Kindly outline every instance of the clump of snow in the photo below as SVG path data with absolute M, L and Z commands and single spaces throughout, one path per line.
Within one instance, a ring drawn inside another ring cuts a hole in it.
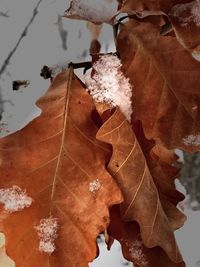
M 132 111 L 132 100 L 131 102 L 132 94 L 132 87 L 130 83 L 129 84 L 129 79 L 125 77 L 121 70 L 122 65 L 120 61 L 116 56 L 112 55 L 103 55 L 93 66 L 95 73 L 92 77 L 86 79 L 86 83 L 87 89 L 93 97 L 93 99 L 97 102 L 105 103 L 109 104 L 113 107 L 118 106 L 126 117 L 130 123 Z
M 101 187 L 101 183 L 100 183 L 99 179 L 97 179 L 89 183 L 89 190 L 90 192 L 94 192 L 98 191 Z
M 148 267 L 149 266 L 148 261 L 144 253 L 143 254 L 142 242 L 139 240 L 134 241 L 136 242 L 130 243 L 130 241 L 126 241 L 126 245 L 128 248 L 130 254 L 133 259 L 138 263 L 140 263 L 140 266 L 144 267 Z
M 192 53 L 192 57 L 196 60 L 200 62 L 200 52 L 194 51 Z
M 191 146 L 189 145 L 195 146 L 199 146 L 200 144 L 200 134 L 195 134 L 197 135 L 188 135 L 187 137 L 183 138 L 183 143 L 186 145 Z
M 65 11 L 64 16 L 68 17 L 72 16 L 77 16 L 86 20 L 97 23 L 108 22 L 110 22 L 117 12 L 118 8 L 118 4 L 117 0 L 72 0 L 70 4 L 70 8 Z
M 183 4 L 178 4 L 174 6 L 170 12 L 170 15 L 174 17 L 177 17 L 181 23 L 181 26 L 186 26 L 191 22 L 195 23 L 195 25 L 199 27 L 200 25 L 200 1 L 198 0 Z M 186 16 L 185 14 L 188 14 L 189 11 L 189 15 Z
M 51 66 L 49 68 L 51 72 L 51 75 L 53 78 L 58 74 L 64 71 L 69 68 L 69 65 L 70 61 L 68 60 L 69 61 L 58 62 L 58 63 Z
M 39 225 L 35 227 L 38 233 L 39 238 L 40 238 L 39 249 L 42 253 L 43 252 L 50 254 L 54 252 L 55 250 L 55 239 L 57 238 L 58 222 L 56 218 L 54 218 L 50 217 L 50 218 L 41 219 L 40 223 Z
M 28 208 L 32 203 L 33 199 L 31 197 L 27 196 L 26 191 L 15 185 L 10 188 L 8 188 L 0 189 L 0 204 L 1 202 L 4 206 L 5 211 L 10 212 L 10 213 L 20 211 L 24 209 L 24 208 Z

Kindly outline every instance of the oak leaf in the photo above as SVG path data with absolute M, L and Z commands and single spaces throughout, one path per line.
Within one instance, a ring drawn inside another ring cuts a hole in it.
M 118 51 L 120 55 L 125 75 L 129 77 L 134 87 L 133 94 L 134 103 L 133 107 L 136 120 L 141 120 L 143 125 L 145 134 L 148 139 L 152 139 L 168 149 L 172 149 L 179 148 L 189 152 L 200 151 L 200 90 L 199 92 L 200 82 L 199 78 L 200 72 L 200 62 L 196 61 L 178 42 L 175 37 L 169 36 L 161 36 L 158 27 L 149 22 L 138 22 L 134 20 L 130 21 L 122 25 L 118 38 Z
M 123 255 L 128 261 L 133 262 L 134 266 L 137 267 L 185 267 L 185 263 L 182 261 L 178 263 L 172 262 L 165 252 L 160 247 L 150 248 L 145 247 L 142 241 L 140 232 L 140 228 L 136 222 L 124 222 L 121 217 L 120 213 L 119 206 L 115 206 L 111 208 L 111 221 L 108 229 L 108 233 L 111 239 L 113 238 L 118 240 L 122 247 L 122 251 Z
M 162 181 L 162 177 L 156 177 L 161 185 L 161 189 L 156 187 L 155 177 L 152 177 L 152 173 L 155 176 L 160 175 L 156 168 L 156 171 L 149 168 L 148 163 L 135 135 L 126 119 L 119 109 L 120 108 L 116 108 L 115 112 L 111 115 L 101 127 L 97 134 L 97 139 L 109 144 L 112 145 L 113 152 L 110 161 L 108 165 L 108 169 L 110 173 L 116 180 L 122 191 L 124 197 L 124 201 L 121 205 L 121 219 L 127 222 L 135 221 L 139 224 L 141 232 L 142 239 L 146 247 L 150 248 L 158 246 L 162 247 L 169 256 L 172 261 L 177 262 L 183 261 L 179 253 L 174 236 L 173 231 L 183 225 L 185 218 L 181 212 L 177 210 L 174 203 L 169 200 L 169 202 L 167 193 L 171 193 L 176 200 L 176 190 L 170 188 L 162 189 L 162 184 L 166 181 Z
M 56 267 L 67 266 L 86 267 L 97 255 L 96 237 L 107 228 L 109 221 L 109 207 L 122 201 L 121 192 L 112 178 L 107 171 L 105 165 L 108 161 L 110 156 L 110 148 L 101 142 L 96 140 L 95 136 L 98 129 L 91 119 L 91 113 L 94 108 L 93 101 L 71 69 L 60 74 L 55 78 L 46 95 L 39 100 L 37 104 L 42 110 L 42 115 L 34 120 L 22 130 L 0 140 L 0 156 L 1 160 L 0 171 L 0 188 L 10 188 L 14 186 L 26 190 L 26 194 L 33 199 L 32 205 L 18 212 L 6 212 L 1 206 L 0 215 L 0 230 L 6 235 L 6 247 L 8 255 L 15 261 L 16 267 L 29 267 L 35 265 L 42 267 L 47 266 Z
M 200 5 L 199 1 L 195 0 L 196 1 L 191 1 L 188 3 L 183 3 L 175 5 L 169 10 L 168 15 L 173 26 L 178 41 L 187 49 L 194 53 L 194 57 L 199 55 L 200 53 Z
M 142 11 L 146 10 L 153 11 L 161 11 L 167 13 L 173 6 L 177 4 L 190 2 L 192 0 L 164 0 L 166 1 L 160 0 L 121 0 L 121 7 L 120 11 L 123 12 L 130 13 L 133 11 Z

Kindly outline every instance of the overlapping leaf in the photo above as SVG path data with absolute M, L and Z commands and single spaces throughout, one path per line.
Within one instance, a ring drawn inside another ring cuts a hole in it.
M 191 1 L 188 3 L 183 3 L 175 5 L 169 10 L 168 14 L 171 21 L 173 25 L 178 41 L 187 49 L 191 50 L 191 52 L 195 53 L 194 55 L 195 57 L 195 54 L 199 55 L 200 51 L 200 4 L 198 0 L 194 0 L 196 1 Z
M 125 222 L 122 220 L 118 206 L 111 208 L 111 222 L 108 231 L 109 235 L 113 238 L 117 239 L 121 243 L 122 247 L 122 251 L 124 256 L 128 261 L 133 262 L 135 267 L 186 267 L 184 262 L 175 263 L 171 261 L 164 251 L 159 247 L 152 248 L 148 248 L 144 246 L 141 238 L 139 226 L 136 222 Z
M 121 0 L 121 4 L 122 6 L 120 11 L 123 12 L 131 13 L 131 12 L 136 10 L 141 11 L 145 10 L 154 11 L 161 11 L 167 13 L 173 6 L 177 4 L 190 2 L 192 0 L 165 0 L 167 1 L 159 0 L 133 0 Z
M 29 267 L 35 265 L 39 267 L 49 266 L 54 267 L 68 266 L 85 267 L 95 258 L 97 253 L 96 240 L 97 235 L 105 229 L 109 222 L 109 216 L 108 207 L 122 201 L 121 193 L 114 181 L 106 170 L 105 165 L 111 155 L 108 147 L 95 139 L 97 128 L 91 119 L 91 112 L 94 108 L 93 101 L 84 88 L 70 70 L 62 73 L 57 76 L 46 95 L 39 100 L 38 104 L 43 113 L 22 130 L 18 132 L 0 140 L 0 156 L 1 160 L 0 171 L 0 188 L 9 188 L 14 185 L 26 191 L 33 201 L 30 207 L 18 212 L 12 213 L 5 212 L 2 206 L 0 213 L 1 224 L 0 229 L 6 235 L 6 246 L 8 254 L 15 262 L 17 267 Z M 57 237 L 55 241 L 56 250 L 50 255 L 39 251 L 39 240 L 35 226 L 40 224 L 40 219 L 55 218 L 58 222 Z
M 97 139 L 98 139 L 112 145 L 113 153 L 110 161 L 108 165 L 108 169 L 111 174 L 116 180 L 122 190 L 124 197 L 124 201 L 121 205 L 121 216 L 124 221 L 137 221 L 140 227 L 142 239 L 146 247 L 149 248 L 159 246 L 163 248 L 174 262 L 180 262 L 182 259 L 178 251 L 174 236 L 173 231 L 182 225 L 184 221 L 184 216 L 175 207 L 176 203 L 169 202 L 167 193 L 170 193 L 176 200 L 176 192 L 174 188 L 162 189 L 162 183 L 166 183 L 166 180 L 162 181 L 161 173 L 149 168 L 148 164 L 135 135 L 134 134 L 130 126 L 118 108 L 111 116 L 101 127 L 97 134 Z M 155 184 L 156 179 L 158 179 L 158 184 L 161 184 L 161 188 L 157 188 Z M 152 173 L 156 177 L 152 178 Z
M 179 148 L 191 152 L 200 151 L 200 90 L 199 92 L 200 83 L 199 77 L 200 73 L 200 62 L 196 61 L 178 42 L 175 37 L 167 36 L 161 36 L 159 32 L 159 28 L 149 22 L 138 22 L 131 20 L 122 26 L 118 39 L 118 48 L 121 58 L 125 75 L 129 77 L 134 86 L 133 94 L 134 100 L 134 113 L 137 119 L 141 120 L 144 128 L 145 134 L 148 139 L 154 139 L 157 143 L 162 145 L 169 149 Z

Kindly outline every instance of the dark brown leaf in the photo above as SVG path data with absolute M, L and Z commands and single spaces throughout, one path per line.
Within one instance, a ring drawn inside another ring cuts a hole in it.
M 148 139 L 153 139 L 157 143 L 169 149 L 179 148 L 190 152 L 200 151 L 200 78 L 200 62 L 197 62 L 177 41 L 175 37 L 169 36 L 161 36 L 159 32 L 159 28 L 149 22 L 137 22 L 132 20 L 122 25 L 118 40 L 118 51 L 120 54 L 125 75 L 129 77 L 134 87 L 133 92 L 133 108 L 136 119 L 141 120 L 144 128 L 145 134 Z

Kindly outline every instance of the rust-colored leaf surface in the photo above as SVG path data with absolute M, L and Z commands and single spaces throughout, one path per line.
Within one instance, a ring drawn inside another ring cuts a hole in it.
M 134 263 L 134 266 L 139 267 L 185 267 L 185 263 L 183 261 L 178 263 L 172 262 L 165 252 L 160 247 L 150 248 L 145 247 L 142 241 L 138 224 L 135 222 L 124 222 L 121 217 L 119 208 L 120 207 L 116 206 L 111 208 L 111 220 L 110 225 L 108 229 L 108 232 L 111 238 L 115 238 L 121 243 L 122 247 L 123 256 L 129 261 Z
M 162 177 L 158 170 L 150 169 L 148 163 L 135 135 L 130 125 L 125 118 L 118 107 L 108 120 L 102 125 L 97 134 L 97 139 L 98 139 L 112 145 L 113 151 L 108 167 L 109 172 L 116 180 L 122 191 L 124 197 L 124 201 L 121 205 L 121 216 L 124 221 L 137 221 L 140 227 L 142 239 L 146 247 L 150 248 L 158 246 L 162 247 L 169 256 L 172 261 L 177 262 L 183 261 L 177 247 L 173 231 L 183 225 L 185 219 L 182 213 L 177 210 L 173 201 L 168 200 L 168 191 L 174 197 L 175 190 L 171 190 L 170 185 L 167 184 L 167 189 L 162 188 L 162 186 L 166 181 L 162 181 Z M 157 183 L 158 183 L 161 188 L 157 188 Z
M 183 224 L 185 220 L 185 216 L 176 208 L 179 202 L 183 201 L 184 197 L 183 194 L 177 191 L 175 185 L 175 179 L 180 176 L 180 167 L 178 162 L 178 158 L 173 150 L 168 150 L 161 146 L 156 145 L 152 140 L 147 140 L 144 134 L 141 123 L 139 122 L 133 123 L 133 127 L 138 141 L 145 157 L 152 176 L 155 184 L 157 188 L 162 205 L 163 208 L 168 217 L 169 217 L 174 230 L 180 228 Z
M 124 12 L 131 13 L 131 11 L 136 11 L 134 10 L 141 11 L 146 10 L 155 11 L 159 11 L 168 12 L 170 8 L 177 4 L 190 2 L 192 0 L 164 0 L 166 1 L 160 0 L 121 0 L 121 10 L 119 11 Z
M 169 149 L 179 148 L 189 152 L 200 151 L 200 78 L 200 62 L 196 61 L 179 43 L 175 37 L 169 36 L 161 36 L 159 28 L 149 22 L 138 22 L 131 20 L 122 26 L 118 38 L 118 49 L 123 65 L 125 75 L 129 77 L 134 87 L 133 92 L 133 104 L 134 114 L 137 119 L 141 120 L 143 125 L 145 134 L 148 139 L 153 139 L 157 143 Z
M 188 3 L 183 3 L 175 5 L 169 10 L 168 14 L 170 19 L 172 23 L 178 40 L 185 48 L 198 55 L 200 54 L 200 4 L 198 0 L 194 0 L 196 1 L 191 1 Z
M 109 222 L 109 214 L 108 207 L 122 201 L 121 192 L 104 166 L 110 158 L 110 148 L 95 138 L 97 128 L 91 119 L 91 112 L 94 108 L 93 101 L 71 70 L 61 73 L 56 77 L 46 95 L 39 100 L 38 105 L 42 110 L 42 115 L 34 120 L 22 130 L 0 140 L 0 157 L 1 161 L 0 170 L 0 188 L 5 190 L 14 186 L 26 191 L 26 194 L 34 200 L 30 206 L 16 212 L 8 212 L 2 204 L 0 214 L 0 230 L 5 234 L 7 254 L 15 261 L 16 267 L 29 267 L 33 266 L 44 267 L 85 267 L 97 256 L 96 236 L 106 228 Z M 55 250 L 50 253 L 45 253 L 43 249 L 51 250 L 50 238 L 55 237 Z M 57 222 L 57 227 L 55 235 L 51 227 L 55 227 Z M 7 210 L 11 207 L 7 203 Z M 38 233 L 43 236 L 39 238 Z

